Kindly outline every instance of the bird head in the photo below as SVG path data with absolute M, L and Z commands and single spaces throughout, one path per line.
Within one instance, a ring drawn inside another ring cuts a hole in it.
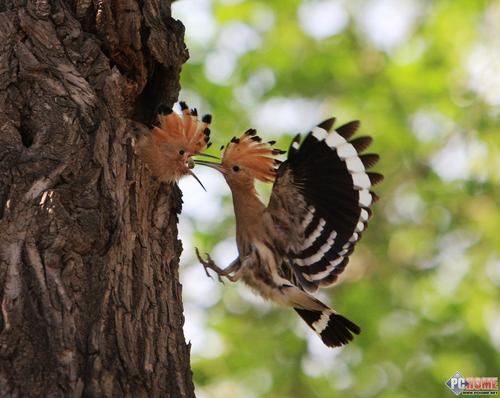
M 201 121 L 198 120 L 197 109 L 189 109 L 185 102 L 180 102 L 182 113 L 181 115 L 174 112 L 170 108 L 160 107 L 158 118 L 161 126 L 154 128 L 162 131 L 156 131 L 158 137 L 160 137 L 161 144 L 166 147 L 165 155 L 183 169 L 186 175 L 189 168 L 189 161 L 192 156 L 197 155 L 210 146 L 210 131 L 209 126 L 211 122 L 211 115 L 204 115 Z
M 202 155 L 212 157 L 201 152 L 211 145 L 210 140 L 210 131 L 211 115 L 205 115 L 200 122 L 196 109 L 190 110 L 184 102 L 180 102 L 182 114 L 178 114 L 171 109 L 164 106 L 159 107 L 159 126 L 153 127 L 149 134 L 140 135 L 137 142 L 137 153 L 147 165 L 153 175 L 162 181 L 169 182 L 175 182 L 185 175 L 192 175 L 199 181 L 191 170 L 194 166 L 191 156 Z
M 254 129 L 249 129 L 239 138 L 233 137 L 224 149 L 221 163 L 214 163 L 205 161 L 195 160 L 195 164 L 203 165 L 214 168 L 223 174 L 231 188 L 235 188 L 249 186 L 253 186 L 255 179 L 265 182 L 274 182 L 277 168 L 281 162 L 275 157 L 286 152 L 272 147 L 275 141 L 263 142 Z

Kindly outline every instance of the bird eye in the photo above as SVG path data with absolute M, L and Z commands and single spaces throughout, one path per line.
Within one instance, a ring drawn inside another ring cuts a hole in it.
M 240 169 L 238 165 L 236 165 L 232 167 L 233 171 L 238 172 Z
M 184 155 L 185 153 L 185 152 L 182 148 L 179 152 L 180 155 Z

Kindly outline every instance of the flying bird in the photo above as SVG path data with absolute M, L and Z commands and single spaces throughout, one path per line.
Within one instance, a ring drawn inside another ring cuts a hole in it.
M 209 126 L 212 119 L 211 114 L 204 115 L 200 122 L 196 109 L 189 109 L 185 102 L 180 102 L 182 114 L 178 114 L 166 106 L 160 106 L 158 113 L 159 126 L 155 126 L 151 129 L 142 128 L 136 142 L 135 149 L 138 156 L 145 163 L 152 175 L 162 182 L 176 182 L 185 175 L 192 175 L 204 187 L 191 170 L 194 166 L 191 156 L 198 155 L 213 157 L 202 152 L 211 145 L 210 140 L 210 131 Z
M 377 197 L 369 188 L 383 179 L 383 175 L 366 171 L 380 159 L 377 154 L 361 154 L 373 141 L 368 136 L 350 139 L 359 127 L 358 120 L 348 123 L 331 132 L 335 119 L 331 118 L 321 123 L 310 132 L 301 143 L 299 134 L 291 142 L 287 160 L 282 163 L 275 157 L 285 152 L 273 147 L 275 141 L 265 142 L 251 128 L 239 138 L 234 137 L 224 150 L 221 163 L 194 160 L 195 163 L 213 168 L 222 173 L 231 189 L 235 214 L 238 257 L 225 269 L 219 268 L 209 256 L 204 259 L 196 248 L 196 253 L 206 272 L 210 269 L 231 281 L 241 280 L 266 299 L 294 309 L 300 316 L 319 336 L 327 347 L 346 345 L 360 330 L 359 326 L 323 303 L 312 295 L 317 289 L 334 283 L 349 261 L 349 257 L 367 226 L 371 213 L 370 207 Z M 258 197 L 254 185 L 255 179 L 274 183 L 269 203 L 267 208 Z

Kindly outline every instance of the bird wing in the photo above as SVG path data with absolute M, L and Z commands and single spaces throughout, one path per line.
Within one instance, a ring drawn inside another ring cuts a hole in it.
M 346 124 L 329 133 L 334 123 L 334 119 L 328 119 L 310 131 L 300 145 L 300 134 L 292 141 L 287 160 L 279 167 L 267 210 L 275 226 L 277 245 L 282 248 L 284 255 L 288 260 L 283 266 L 289 270 L 283 270 L 285 274 L 293 273 L 294 278 L 305 290 L 314 291 L 319 287 L 332 284 L 347 265 L 351 253 L 366 227 L 371 214 L 370 205 L 379 198 L 369 188 L 383 179 L 381 174 L 365 171 L 379 160 L 376 154 L 359 154 L 372 143 L 371 137 L 361 137 L 349 140 L 359 126 L 359 121 L 354 121 Z

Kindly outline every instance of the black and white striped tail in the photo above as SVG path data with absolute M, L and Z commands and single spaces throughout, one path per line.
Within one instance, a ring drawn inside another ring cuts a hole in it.
M 353 334 L 358 335 L 361 331 L 360 327 L 348 319 L 330 309 L 326 309 L 322 311 L 316 311 L 294 308 L 295 310 L 301 317 L 320 337 L 325 345 L 329 347 L 338 347 L 349 343 L 354 338 Z

